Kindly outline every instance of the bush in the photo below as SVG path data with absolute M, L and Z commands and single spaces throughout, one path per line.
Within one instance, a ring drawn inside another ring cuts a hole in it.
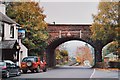
M 110 68 L 120 68 L 120 62 L 118 62 L 110 61 L 109 64 Z
M 108 64 L 105 62 L 97 62 L 95 66 L 97 68 L 108 68 Z

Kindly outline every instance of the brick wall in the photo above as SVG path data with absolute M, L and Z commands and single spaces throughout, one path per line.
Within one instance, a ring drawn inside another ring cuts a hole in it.
M 84 40 L 90 38 L 91 33 L 90 30 L 90 26 L 92 25 L 88 24 L 48 24 L 48 28 L 47 29 L 49 33 L 50 36 L 48 42 L 52 41 L 57 38 L 59 38 L 60 34 L 60 30 L 61 32 L 61 37 L 68 37 L 69 35 L 68 34 L 70 33 L 70 36 L 75 37 L 79 37 L 80 39 L 80 30 L 81 32 L 81 38 Z

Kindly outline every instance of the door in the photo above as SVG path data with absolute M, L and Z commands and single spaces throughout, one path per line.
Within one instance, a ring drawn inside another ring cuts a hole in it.
M 18 70 L 19 71 L 17 66 L 15 65 L 17 64 L 11 64 L 10 69 L 11 74 L 17 74 Z

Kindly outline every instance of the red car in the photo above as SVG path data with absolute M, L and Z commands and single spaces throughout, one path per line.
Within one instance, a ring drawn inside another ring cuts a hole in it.
M 39 57 L 35 56 L 28 56 L 30 57 L 26 57 L 22 60 L 21 65 L 21 71 L 22 69 L 23 73 L 27 73 L 28 69 L 29 70 L 32 72 L 40 72 L 40 70 L 44 70 L 42 71 L 45 72 L 47 71 L 46 62 L 45 61 L 41 61 Z

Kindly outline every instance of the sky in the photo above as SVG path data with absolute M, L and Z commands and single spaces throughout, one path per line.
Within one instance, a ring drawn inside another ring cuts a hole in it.
M 36 0 L 34 1 L 46 2 L 97 2 L 101 0 L 88 0 L 90 1 L 86 0 Z
M 73 40 L 74 41 L 69 41 L 64 43 L 65 46 L 67 51 L 68 51 L 70 57 L 76 57 L 76 54 L 75 53 L 77 49 L 77 47 L 84 46 L 85 46 L 86 43 L 81 41 Z
M 67 2 L 64 2 L 60 1 L 62 2 L 57 2 L 58 0 L 55 2 L 53 1 L 55 0 L 51 0 L 47 2 L 46 0 L 45 1 L 40 3 L 40 6 L 43 7 L 44 11 L 45 16 L 46 14 L 46 19 L 44 20 L 48 23 L 51 23 L 56 22 L 56 24 L 65 24 L 63 23 L 68 24 L 66 23 L 71 24 L 81 24 L 79 23 L 86 24 L 91 24 L 93 21 L 92 14 L 96 14 L 97 12 L 98 3 L 97 1 L 95 2 L 85 2 L 86 0 L 84 2 L 80 1 L 82 2 L 77 2 L 77 0 L 73 1 L 75 2 L 70 2 L 74 0 L 69 0 L 71 1 L 64 0 Z M 54 2 L 49 2 L 52 1 Z
M 62 1 L 56 0 L 57 1 L 53 0 L 48 0 L 50 1 L 46 0 L 42 0 L 40 1 L 44 1 L 40 3 L 40 6 L 43 7 L 44 11 L 44 13 L 46 16 L 45 22 L 46 21 L 48 23 L 54 24 L 52 23 L 55 22 L 57 24 L 91 24 L 93 22 L 92 15 L 93 14 L 97 14 L 97 12 L 98 2 L 94 0 L 94 2 L 87 2 L 86 0 L 82 1 L 84 0 L 71 0 L 67 1 L 69 0 L 63 0 L 65 1 L 61 0 Z M 69 56 L 73 57 L 71 56 L 75 57 L 75 54 L 74 54 L 76 51 L 77 47 L 83 46 L 87 43 L 81 41 L 77 41 L 73 40 L 75 41 L 69 41 L 64 44 L 69 53 Z
M 78 47 L 85 46 L 86 44 L 86 42 L 75 40 L 71 40 L 73 41 L 68 41 L 59 46 L 61 48 L 59 49 L 64 49 L 68 51 L 69 55 L 69 57 L 76 57 L 76 54 L 75 53 Z M 91 50 L 91 53 L 94 53 L 93 48 L 91 45 L 87 44 Z

